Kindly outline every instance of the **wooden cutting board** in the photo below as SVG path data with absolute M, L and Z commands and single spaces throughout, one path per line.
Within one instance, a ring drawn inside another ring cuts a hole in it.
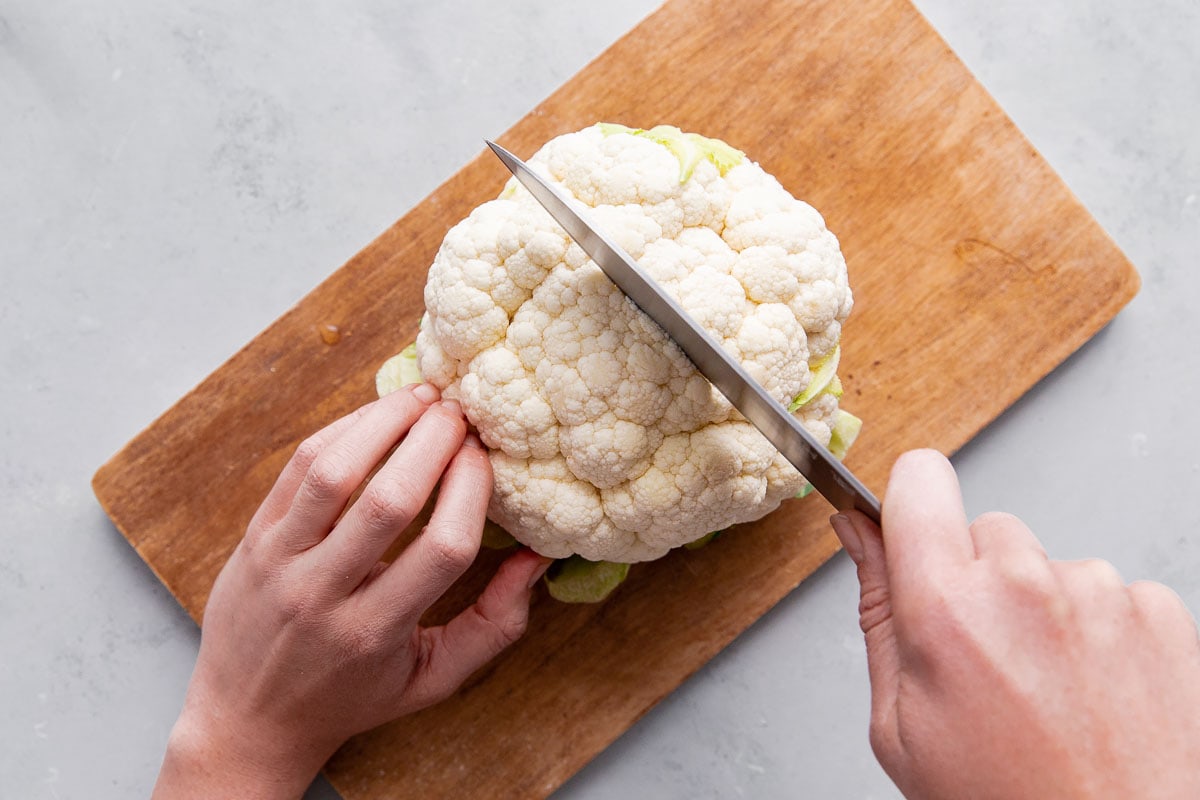
M 843 339 L 844 406 L 867 420 L 848 463 L 880 494 L 892 459 L 915 445 L 953 452 L 1102 327 L 1137 292 L 1138 276 L 1122 254 L 922 17 L 904 0 L 718 2 L 671 0 L 499 139 L 523 158 L 556 135 L 603 120 L 643 127 L 665 122 L 731 142 L 820 210 L 842 242 L 857 302 Z M 328 777 L 346 798 L 546 796 L 804 579 L 836 550 L 825 503 L 814 495 L 696 551 L 681 551 L 632 571 L 630 580 L 603 606 L 565 606 L 538 595 L 527 636 L 446 703 L 353 740 L 327 766 Z M 494 157 L 482 153 L 128 444 L 97 472 L 93 488 L 117 526 L 193 617 L 198 619 L 215 576 L 291 451 L 306 434 L 373 397 L 374 370 L 416 335 L 425 272 L 447 228 L 499 191 L 507 174 Z M 486 552 L 433 617 L 466 605 L 499 561 Z M 341 337 L 322 336 L 323 326 L 336 326 Z

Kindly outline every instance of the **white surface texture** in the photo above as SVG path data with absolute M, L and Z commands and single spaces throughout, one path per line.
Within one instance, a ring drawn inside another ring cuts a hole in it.
M 148 796 L 195 657 L 199 632 L 105 517 L 88 488 L 91 475 L 119 447 L 337 267 L 654 8 L 654 0 L 609 0 L 599 3 L 338 0 L 330 3 L 0 0 L 0 590 L 0 796 L 27 798 L 120 798 Z M 1112 561 L 1125 577 L 1163 580 L 1200 610 L 1200 426 L 1197 421 L 1200 272 L 1200 6 L 1193 0 L 968 0 L 918 0 L 918 6 L 1139 268 L 1144 289 L 1110 326 L 955 457 L 971 514 L 999 507 L 1022 515 L 1057 558 L 1096 556 Z M 840 554 L 566 785 L 560 798 L 897 797 L 867 746 L 867 682 L 852 564 Z M 337 796 L 319 780 L 309 798 Z

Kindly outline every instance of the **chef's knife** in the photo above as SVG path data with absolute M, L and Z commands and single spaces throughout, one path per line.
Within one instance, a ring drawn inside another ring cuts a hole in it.
M 687 312 L 641 269 L 634 259 L 588 220 L 584 211 L 572 207 L 559 191 L 506 149 L 490 141 L 486 142 L 494 153 L 603 271 L 635 304 L 667 333 L 705 377 L 726 396 L 735 408 L 752 423 L 836 509 L 842 510 L 857 509 L 879 524 L 881 511 L 878 499 L 839 461 L 831 455 L 786 408 L 768 394 Z

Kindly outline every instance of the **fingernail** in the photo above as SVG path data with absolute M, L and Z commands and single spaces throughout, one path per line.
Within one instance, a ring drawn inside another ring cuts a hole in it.
M 441 405 L 447 410 L 456 415 L 461 415 L 461 405 L 455 400 L 442 400 Z
M 543 563 L 532 573 L 527 583 L 527 588 L 532 589 L 547 571 L 549 567 L 553 564 L 554 560 L 546 557 L 540 557 Z
M 483 444 L 477 435 L 473 433 L 468 433 L 465 438 L 464 443 L 465 446 L 482 450 L 485 449 Z
M 846 514 L 835 514 L 830 519 L 830 523 L 847 553 L 856 564 L 862 563 L 864 552 L 861 538 L 851 519 Z
M 421 401 L 428 404 L 437 400 L 439 396 L 439 392 L 437 388 L 431 384 L 427 383 L 422 383 L 412 390 L 413 395 Z

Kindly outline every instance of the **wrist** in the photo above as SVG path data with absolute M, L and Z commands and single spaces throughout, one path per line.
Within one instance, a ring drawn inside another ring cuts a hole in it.
M 264 800 L 279 798 L 297 798 L 302 795 L 332 752 L 273 735 L 247 730 L 203 712 L 185 708 L 172 729 L 154 797 L 158 800 L 179 798 L 224 796 Z

